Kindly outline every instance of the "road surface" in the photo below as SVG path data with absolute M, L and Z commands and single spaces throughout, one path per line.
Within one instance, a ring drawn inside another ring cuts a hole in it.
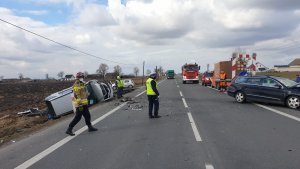
M 149 119 L 147 113 L 148 109 L 146 96 L 142 88 L 126 95 L 135 99 L 127 104 L 113 101 L 98 105 L 91 108 L 92 118 L 99 131 L 92 133 L 88 133 L 83 120 L 76 127 L 76 137 L 66 136 L 64 133 L 71 117 L 64 121 L 0 149 L 0 168 L 61 169 L 183 169 L 300 169 L 300 112 L 282 106 L 251 103 L 240 104 L 225 94 L 197 84 L 182 84 L 181 80 L 178 78 L 161 81 L 159 85 L 160 96 L 160 119 Z

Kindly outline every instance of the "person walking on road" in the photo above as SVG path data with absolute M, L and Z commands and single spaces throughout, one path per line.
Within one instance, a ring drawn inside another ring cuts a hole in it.
M 155 73 L 151 74 L 150 75 L 150 76 L 146 82 L 146 93 L 148 97 L 149 105 L 149 118 L 159 118 L 162 117 L 158 115 L 159 105 L 159 93 L 157 87 L 157 81 L 156 83 L 157 74 Z M 154 116 L 152 112 L 154 106 Z
M 119 75 L 118 77 L 117 75 L 116 85 L 117 83 L 117 98 L 119 98 L 123 97 L 124 82 Z
M 75 116 L 71 122 L 70 123 L 68 128 L 66 132 L 66 134 L 73 136 L 75 135 L 72 131 L 72 130 L 77 123 L 81 120 L 82 116 L 84 116 L 85 122 L 88 127 L 88 131 L 91 132 L 99 130 L 95 128 L 94 128 L 91 123 L 91 116 L 88 107 L 88 96 L 86 87 L 84 82 L 83 81 L 84 75 L 82 72 L 78 72 L 76 75 L 76 80 L 73 86 L 73 90 L 74 96 L 72 99 L 74 103 L 76 109 Z

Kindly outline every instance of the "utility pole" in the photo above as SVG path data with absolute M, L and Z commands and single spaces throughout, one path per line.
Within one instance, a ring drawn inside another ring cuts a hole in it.
M 142 81 L 142 85 L 144 85 L 144 71 L 145 61 L 143 61 L 143 74 Z

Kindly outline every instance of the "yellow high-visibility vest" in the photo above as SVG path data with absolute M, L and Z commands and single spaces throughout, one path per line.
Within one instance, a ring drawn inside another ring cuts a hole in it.
M 117 80 L 117 86 L 118 88 L 123 87 L 124 87 L 124 81 L 122 80 Z
M 80 82 L 76 80 L 73 86 L 74 97 L 73 100 L 76 108 L 77 107 L 84 106 L 84 105 L 88 105 L 88 101 L 87 97 L 88 97 L 86 90 L 85 84 Z
M 147 95 L 156 95 L 156 94 L 152 88 L 151 83 L 154 79 L 150 78 L 146 81 L 146 91 Z M 157 89 L 157 85 L 156 83 L 156 87 Z

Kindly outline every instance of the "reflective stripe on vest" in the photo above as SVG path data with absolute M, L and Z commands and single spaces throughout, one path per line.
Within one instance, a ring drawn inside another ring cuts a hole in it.
M 146 81 L 146 91 L 147 95 L 156 95 L 156 94 L 152 88 L 151 83 L 153 80 L 154 79 L 150 78 Z M 157 85 L 156 83 L 156 87 L 157 89 Z
M 75 108 L 76 107 L 82 106 L 84 105 L 88 105 L 87 93 L 86 91 L 85 84 L 80 82 L 76 81 L 74 85 L 73 86 L 74 97 L 73 99 Z

